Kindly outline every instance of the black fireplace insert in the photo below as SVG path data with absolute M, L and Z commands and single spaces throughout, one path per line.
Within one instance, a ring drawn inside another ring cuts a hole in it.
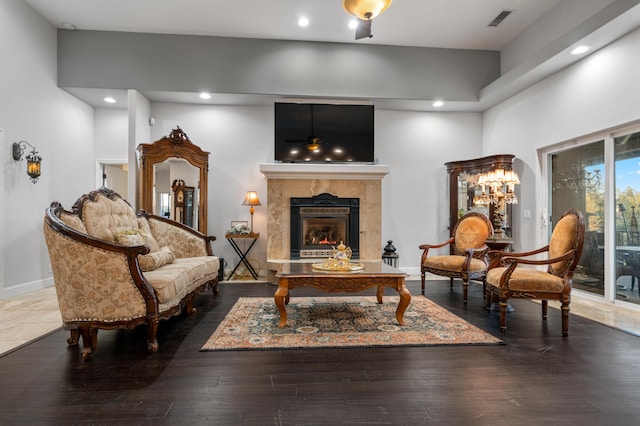
M 290 259 L 313 258 L 323 258 L 331 255 L 334 247 L 341 243 L 341 242 L 352 249 L 352 258 L 359 259 L 359 198 L 342 198 L 326 193 L 307 198 L 290 198 L 290 220 L 291 226 L 290 239 Z

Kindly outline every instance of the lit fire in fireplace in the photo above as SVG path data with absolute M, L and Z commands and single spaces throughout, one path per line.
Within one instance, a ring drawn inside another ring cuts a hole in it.
M 354 258 L 359 258 L 359 198 L 341 198 L 328 194 L 321 194 L 310 198 L 291 198 L 291 224 L 290 243 L 292 259 L 323 257 L 331 256 L 331 248 L 342 242 L 352 248 Z
M 336 245 L 341 240 L 345 240 L 343 235 L 346 228 L 346 218 L 330 218 L 315 217 L 303 219 L 303 227 L 305 230 L 304 246 L 325 245 Z M 338 229 L 342 229 L 341 233 Z
M 305 238 L 305 246 L 316 245 L 336 245 L 340 238 L 337 234 L 333 226 L 323 226 L 319 227 L 315 226 L 309 226 Z M 318 222 L 323 219 L 314 218 L 313 221 Z
M 330 241 L 329 242 L 326 238 L 324 239 L 320 241 L 319 240 L 319 244 L 332 244 L 332 245 L 337 243 L 337 241 L 336 240 Z

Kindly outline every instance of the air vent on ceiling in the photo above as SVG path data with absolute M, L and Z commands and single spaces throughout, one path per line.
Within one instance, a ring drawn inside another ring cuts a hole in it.
M 510 10 L 504 10 L 493 19 L 493 20 L 488 26 L 496 27 L 513 12 Z

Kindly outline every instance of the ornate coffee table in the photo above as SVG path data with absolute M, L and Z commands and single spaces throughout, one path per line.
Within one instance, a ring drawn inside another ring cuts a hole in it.
M 282 264 L 276 274 L 279 284 L 274 296 L 275 303 L 280 315 L 279 328 L 285 327 L 287 320 L 285 305 L 289 303 L 290 296 L 289 291 L 294 288 L 306 286 L 314 287 L 327 292 L 357 292 L 377 286 L 377 297 L 378 303 L 383 303 L 383 293 L 385 287 L 390 287 L 396 290 L 400 297 L 396 313 L 396 319 L 400 325 L 404 325 L 403 315 L 411 300 L 411 295 L 405 286 L 405 280 L 406 274 L 395 268 L 380 261 L 378 262 L 357 262 L 365 268 L 361 270 L 351 272 L 331 271 L 324 271 L 313 269 L 311 263 L 298 262 Z

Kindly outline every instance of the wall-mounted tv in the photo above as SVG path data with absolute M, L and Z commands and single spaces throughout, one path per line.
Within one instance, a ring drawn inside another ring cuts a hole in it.
M 312 163 L 341 163 L 350 162 L 371 163 L 375 162 L 374 151 L 374 105 L 296 103 L 276 102 L 275 107 L 275 161 L 279 162 Z

